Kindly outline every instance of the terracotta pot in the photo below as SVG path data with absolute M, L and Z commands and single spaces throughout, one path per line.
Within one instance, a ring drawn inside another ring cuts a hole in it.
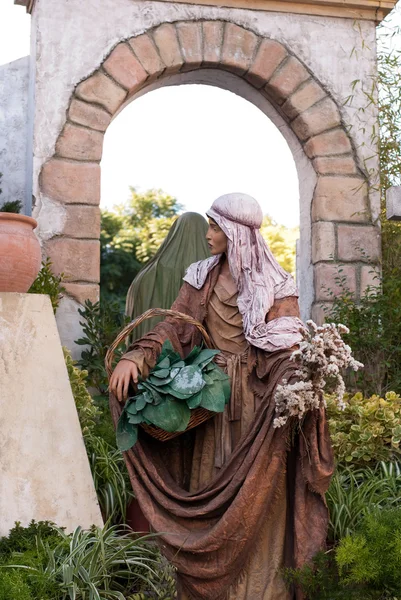
M 27 216 L 11 213 L 0 212 L 0 292 L 18 292 L 23 293 L 27 292 L 35 279 L 41 267 L 41 251 L 39 242 L 33 230 L 36 228 L 37 224 L 36 220 Z

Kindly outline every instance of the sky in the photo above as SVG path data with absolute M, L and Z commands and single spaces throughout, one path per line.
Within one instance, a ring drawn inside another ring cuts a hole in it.
M 174 196 L 188 210 L 204 213 L 215 198 L 224 193 L 241 191 L 256 197 L 265 212 L 276 221 L 290 227 L 299 225 L 298 179 L 291 152 L 280 132 L 262 112 L 249 102 L 230 92 L 214 87 L 202 85 L 183 85 L 158 89 L 138 98 L 125 108 L 110 125 L 106 133 L 102 163 L 101 207 L 110 209 L 128 199 L 130 186 L 143 190 L 157 187 Z M 24 7 L 14 6 L 13 0 L 0 0 L 0 65 L 28 54 L 30 18 Z M 401 23 L 400 9 L 394 18 Z

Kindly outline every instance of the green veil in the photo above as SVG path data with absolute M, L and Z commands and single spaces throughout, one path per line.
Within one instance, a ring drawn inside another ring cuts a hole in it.
M 197 213 L 187 212 L 180 216 L 173 224 L 168 234 L 155 255 L 140 271 L 133 281 L 128 291 L 126 301 L 126 313 L 132 320 L 150 308 L 170 308 L 177 296 L 182 283 L 182 279 L 189 265 L 195 262 L 209 257 L 210 253 L 205 237 L 208 225 L 204 217 Z M 135 329 L 130 342 L 141 337 L 155 326 L 162 318 L 156 317 L 145 321 Z

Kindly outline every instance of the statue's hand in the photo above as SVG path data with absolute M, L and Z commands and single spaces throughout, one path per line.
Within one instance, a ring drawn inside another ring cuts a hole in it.
M 121 359 L 117 365 L 110 379 L 109 386 L 110 391 L 115 395 L 120 402 L 122 402 L 126 400 L 128 394 L 128 390 L 131 379 L 134 383 L 138 383 L 138 370 L 137 366 L 133 361 L 126 359 Z

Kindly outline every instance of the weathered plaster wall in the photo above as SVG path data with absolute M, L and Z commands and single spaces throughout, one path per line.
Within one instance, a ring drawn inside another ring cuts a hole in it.
M 34 182 L 43 162 L 53 154 L 55 143 L 64 123 L 69 99 L 76 84 L 94 70 L 119 40 L 135 35 L 161 23 L 187 19 L 226 19 L 251 29 L 256 32 L 286 44 L 310 69 L 327 88 L 340 106 L 351 93 L 353 81 L 358 79 L 368 81 L 375 73 L 375 25 L 369 22 L 360 22 L 357 27 L 351 19 L 316 17 L 191 5 L 134 0 L 103 0 L 101 4 L 94 0 L 71 0 L 67 3 L 60 3 L 56 0 L 38 0 L 33 21 L 38 33 L 38 55 L 36 85 L 36 108 L 34 150 L 35 163 Z M 341 109 L 346 122 L 349 126 L 355 125 L 357 109 L 366 106 L 366 99 L 357 86 L 352 104 Z M 370 132 L 354 127 L 352 132 L 361 161 L 370 155 Z M 362 38 L 366 44 L 365 50 L 352 60 L 351 54 L 354 48 L 360 50 Z M 371 121 L 374 116 L 374 108 L 364 116 Z M 71 15 L 80 15 L 78 20 Z
M 360 167 L 365 171 L 364 160 L 372 154 L 370 135 L 376 116 L 374 107 L 365 112 L 363 127 L 357 125 L 359 110 L 366 105 L 366 98 L 357 85 L 352 103 L 344 107 L 344 101 L 351 93 L 353 81 L 357 79 L 368 82 L 375 72 L 375 28 L 373 23 L 361 22 L 357 27 L 351 19 L 317 17 L 180 4 L 133 0 L 105 0 L 100 4 L 94 0 L 71 0 L 67 3 L 60 3 L 55 0 L 38 0 L 34 14 L 33 25 L 37 36 L 36 109 L 34 129 L 34 161 L 33 184 L 37 203 L 34 215 L 39 219 L 40 234 L 44 240 L 62 232 L 66 218 L 65 210 L 62 205 L 39 193 L 38 178 L 43 163 L 53 155 L 57 138 L 65 122 L 69 100 L 76 84 L 95 70 L 118 41 L 143 32 L 159 24 L 186 19 L 221 19 L 236 23 L 252 30 L 256 33 L 282 42 L 302 61 L 320 81 L 337 103 L 356 149 Z M 310 196 L 308 191 L 314 184 L 314 174 L 305 166 L 307 161 L 300 146 L 293 142 L 292 147 L 299 172 L 303 198 L 301 213 L 303 232 L 303 245 L 300 249 L 300 260 L 304 262 L 302 282 L 304 288 L 303 301 L 309 306 L 312 293 L 312 277 L 310 273 Z M 264 107 L 259 106 L 280 128 L 291 146 L 291 133 L 289 128 L 272 107 L 268 108 L 268 102 L 263 101 Z M 59 309 L 60 324 L 74 321 L 71 315 L 78 304 L 72 299 L 66 299 Z M 371 208 L 373 215 L 377 215 L 379 206 L 377 195 L 371 195 Z M 77 320 L 75 333 L 68 325 L 69 340 L 80 335 Z M 247 97 L 247 88 L 238 84 L 236 92 Z M 200 71 L 192 77 L 199 82 L 207 76 Z M 255 95 L 247 99 L 258 104 Z M 366 48 L 360 51 L 362 39 Z M 220 82 L 227 81 L 222 74 Z
M 2 433 L 0 437 L 0 535 L 6 535 L 16 520 L 25 525 L 32 519 L 52 521 L 70 531 L 79 525 L 89 528 L 92 524 L 103 525 L 66 367 L 51 304 L 48 297 L 43 295 L 0 293 L 0 429 Z
M 25 205 L 26 193 L 27 141 L 28 117 L 29 57 L 25 57 L 10 63 L 0 66 L 0 172 L 3 176 L 0 186 L 4 192 L 0 196 L 0 207 L 4 201 L 21 200 Z

